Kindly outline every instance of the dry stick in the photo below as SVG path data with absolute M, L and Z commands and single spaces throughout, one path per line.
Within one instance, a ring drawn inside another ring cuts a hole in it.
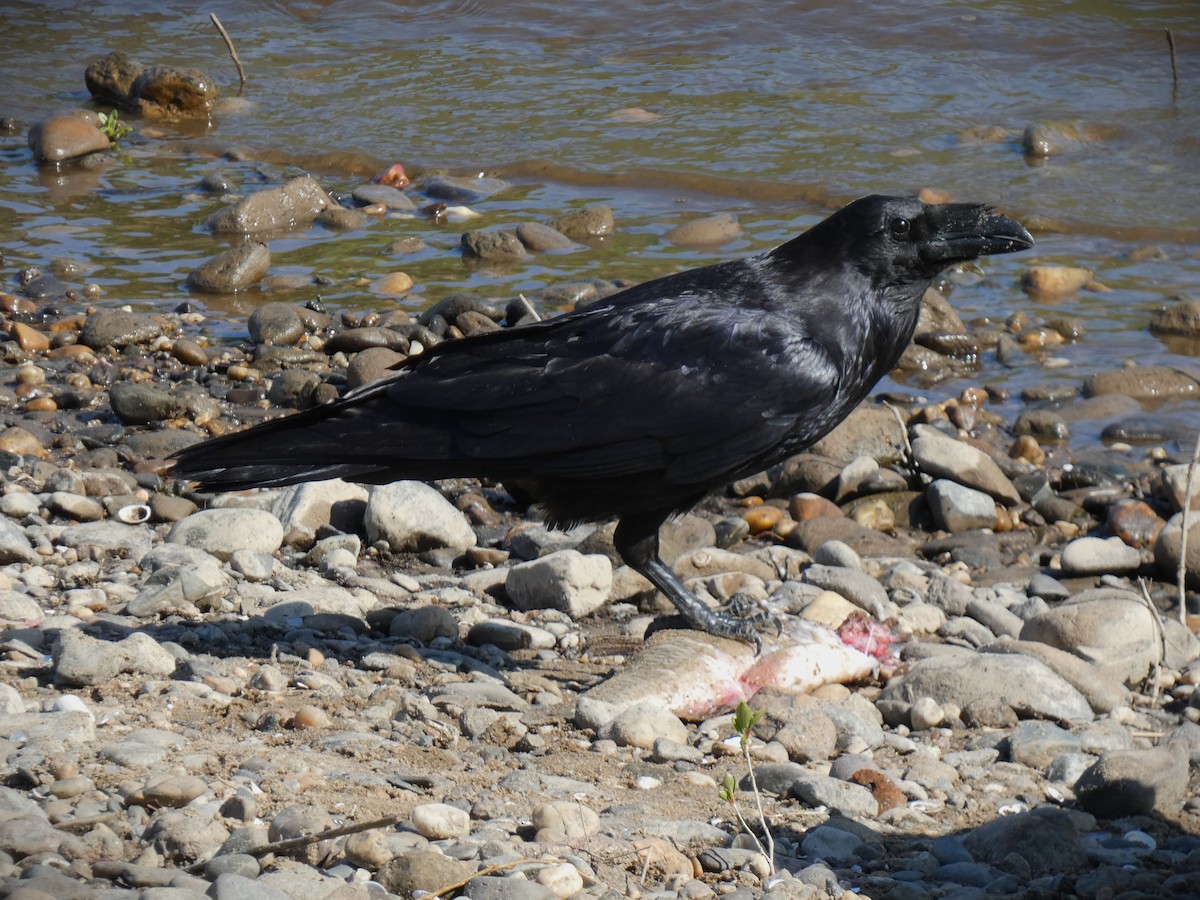
M 1195 476 L 1198 458 L 1200 458 L 1200 434 L 1197 440 L 1187 473 L 1181 523 L 1182 530 L 1181 535 L 1180 555 L 1177 572 L 1177 579 L 1179 602 L 1179 623 L 1186 625 L 1186 589 L 1185 591 L 1188 530 L 1191 524 L 1192 500 L 1195 483 Z
M 244 853 L 257 857 L 275 853 L 283 853 L 326 840 L 379 828 L 394 826 L 405 820 L 406 816 L 394 815 L 375 820 L 332 828 L 322 832 L 278 841 L 246 849 Z M 207 861 L 192 864 L 183 870 L 190 874 L 202 871 Z
M 242 94 L 246 81 L 245 71 L 230 37 L 215 13 L 210 13 L 210 18 L 224 40 L 228 50 L 239 74 L 240 83 L 239 86 L 239 96 Z
M 1172 76 L 1172 97 L 1173 101 L 1178 100 L 1178 91 L 1179 83 L 1175 41 L 1171 29 L 1166 27 L 1165 32 L 1169 48 Z

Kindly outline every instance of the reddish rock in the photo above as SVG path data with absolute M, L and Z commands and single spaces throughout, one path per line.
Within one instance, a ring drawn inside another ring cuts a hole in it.
M 66 115 L 50 117 L 34 124 L 29 130 L 28 143 L 37 159 L 44 162 L 59 162 L 77 158 L 96 152 L 108 149 L 110 145 L 109 139 L 93 124 L 80 117 Z

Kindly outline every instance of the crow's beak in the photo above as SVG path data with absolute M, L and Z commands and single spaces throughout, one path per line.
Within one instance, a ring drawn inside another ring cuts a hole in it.
M 946 263 L 968 260 L 982 256 L 1015 252 L 1031 248 L 1034 243 L 1030 234 L 1019 222 L 995 212 L 988 206 L 968 204 L 944 204 L 930 207 L 930 214 L 936 225 L 937 237 L 927 244 L 928 261 Z

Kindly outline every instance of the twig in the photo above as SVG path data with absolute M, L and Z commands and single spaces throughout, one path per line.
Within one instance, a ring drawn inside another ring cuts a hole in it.
M 1141 590 L 1141 596 L 1151 616 L 1157 632 L 1160 644 L 1160 653 L 1159 658 L 1147 675 L 1147 681 L 1152 681 L 1151 702 L 1152 707 L 1158 706 L 1161 683 L 1161 669 L 1167 653 L 1167 643 L 1165 630 L 1150 595 L 1145 579 L 1139 579 L 1139 586 Z
M 406 816 L 395 815 L 365 822 L 337 827 L 313 834 L 274 842 L 249 848 L 242 852 L 257 857 L 275 853 L 284 853 L 326 840 L 379 828 L 394 826 L 405 820 Z M 207 860 L 189 865 L 183 870 L 191 874 L 203 871 Z
M 1179 82 L 1175 42 L 1171 28 L 1164 28 L 1169 49 L 1172 75 L 1172 100 L 1176 101 L 1178 97 Z
M 246 79 L 245 71 L 231 39 L 226 30 L 215 13 L 210 13 L 210 18 L 224 40 L 228 50 L 238 72 L 240 81 L 239 86 L 239 97 L 244 90 Z
M 1188 534 L 1191 523 L 1192 501 L 1193 492 L 1195 488 L 1195 478 L 1197 462 L 1200 457 L 1200 434 L 1198 434 L 1196 444 L 1188 468 L 1185 487 L 1185 493 L 1181 521 L 1182 530 L 1181 535 L 1180 554 L 1177 572 L 1177 578 L 1179 602 L 1179 623 L 1186 625 L 1186 569 Z

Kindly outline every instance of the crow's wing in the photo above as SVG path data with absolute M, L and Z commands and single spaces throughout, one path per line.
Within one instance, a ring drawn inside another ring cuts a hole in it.
M 361 442 L 359 453 L 402 469 L 406 460 L 445 461 L 457 469 L 591 479 L 660 471 L 670 484 L 706 483 L 757 458 L 788 437 L 812 428 L 824 431 L 823 411 L 832 406 L 840 385 L 837 366 L 824 347 L 765 312 L 705 304 L 701 296 L 626 307 L 619 315 L 599 310 L 503 333 L 503 339 L 455 342 L 386 383 L 371 388 L 340 413 L 346 441 Z

